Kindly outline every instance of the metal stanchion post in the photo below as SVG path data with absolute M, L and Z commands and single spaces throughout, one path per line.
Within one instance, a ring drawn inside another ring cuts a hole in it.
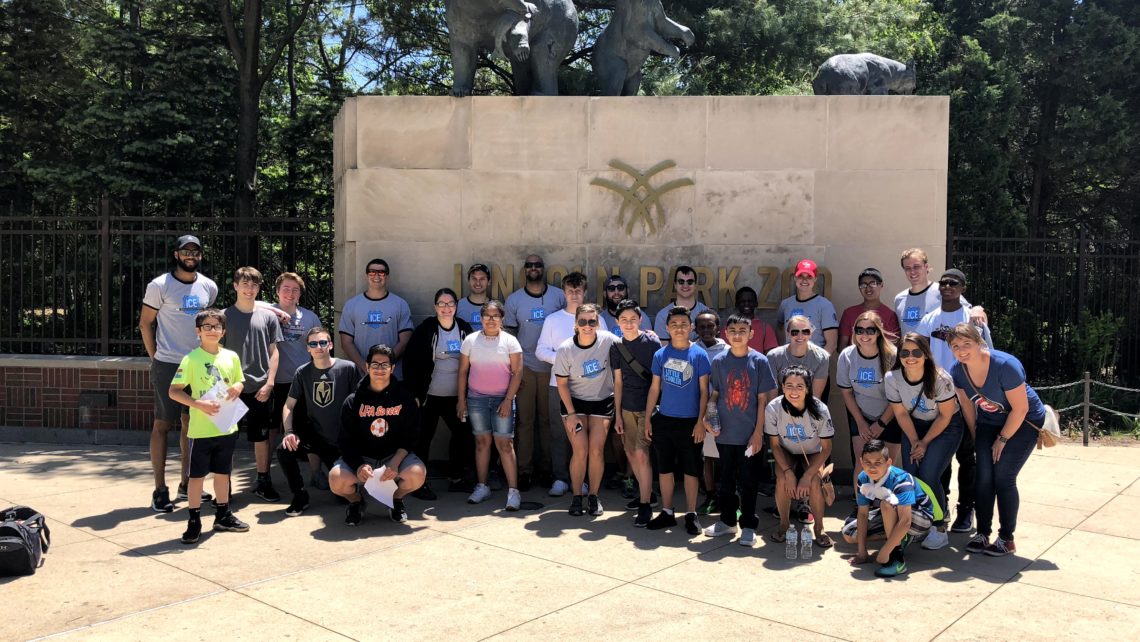
M 1087 447 L 1089 444 L 1089 438 L 1090 426 L 1089 422 L 1090 406 L 1090 374 L 1087 370 L 1083 376 L 1083 386 L 1084 390 L 1083 401 L 1083 445 Z

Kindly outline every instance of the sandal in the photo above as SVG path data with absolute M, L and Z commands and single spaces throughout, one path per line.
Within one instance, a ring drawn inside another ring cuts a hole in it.
M 834 544 L 830 537 L 827 533 L 823 533 L 815 538 L 815 544 L 822 549 L 827 549 L 831 548 Z
M 785 530 L 778 528 L 769 536 L 771 540 L 776 543 L 784 543 L 786 540 L 786 535 Z

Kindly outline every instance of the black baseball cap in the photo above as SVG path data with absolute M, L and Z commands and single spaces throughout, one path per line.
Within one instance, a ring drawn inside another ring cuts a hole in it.
M 949 277 L 959 280 L 963 284 L 967 283 L 966 275 L 960 270 L 956 269 L 948 269 L 941 275 L 940 280 Z
M 184 235 L 179 237 L 176 243 L 176 249 L 180 250 L 189 245 L 197 245 L 201 250 L 202 246 L 200 240 L 196 236 L 190 235 Z
M 471 265 L 467 271 L 467 276 L 469 277 L 475 272 L 480 271 L 484 272 L 489 279 L 491 276 L 491 272 L 487 265 L 480 263 L 476 263 Z
M 617 282 L 622 284 L 628 287 L 628 283 L 626 279 L 619 275 L 609 275 L 603 285 L 608 285 L 612 283 Z

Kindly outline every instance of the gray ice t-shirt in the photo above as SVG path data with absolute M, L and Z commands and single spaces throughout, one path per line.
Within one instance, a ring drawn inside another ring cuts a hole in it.
M 939 415 L 938 404 L 956 398 L 956 391 L 951 375 L 938 367 L 936 374 L 933 398 L 925 396 L 921 379 L 916 383 L 909 382 L 901 370 L 892 370 L 887 373 L 885 379 L 885 394 L 889 403 L 901 403 L 904 410 L 914 418 L 932 422 Z
M 813 343 L 807 343 L 808 350 L 803 357 L 797 357 L 791 354 L 788 345 L 779 346 L 769 351 L 766 355 L 777 383 L 778 383 L 781 370 L 791 365 L 801 365 L 810 372 L 813 380 L 826 380 L 829 376 L 829 356 L 827 352 Z
M 281 328 L 283 339 L 278 345 L 279 355 L 279 364 L 275 379 L 276 384 L 288 383 L 292 381 L 296 370 L 310 361 L 306 343 L 307 332 L 312 328 L 319 326 L 320 322 L 315 313 L 308 309 L 298 306 L 297 310 L 291 317 L 288 323 L 281 323 Z M 273 307 L 281 309 L 276 303 Z
M 474 332 L 482 329 L 481 309 L 483 304 L 472 303 L 467 296 L 458 300 L 457 307 L 456 317 L 461 318 L 468 322 L 472 327 Z
M 596 341 L 588 347 L 582 347 L 575 336 L 566 340 L 557 349 L 552 371 L 556 377 L 567 377 L 571 396 L 586 401 L 598 401 L 613 396 L 613 373 L 610 360 L 610 348 L 618 339 L 608 332 L 598 331 Z
M 801 416 L 795 416 L 787 412 L 782 406 L 783 396 L 781 395 L 769 402 L 765 410 L 764 435 L 778 437 L 781 446 L 789 453 L 795 456 L 812 455 L 820 452 L 822 448 L 822 440 L 834 438 L 835 430 L 827 405 L 823 403 L 817 403 L 817 408 L 820 415 L 820 419 L 815 419 L 806 410 Z
M 319 433 L 332 443 L 336 443 L 340 428 L 340 415 L 345 399 L 354 391 L 361 381 L 362 376 L 354 363 L 348 360 L 334 358 L 332 366 L 326 369 L 319 369 L 311 362 L 296 371 L 289 393 L 290 397 L 303 403 L 309 420 L 315 424 Z
M 457 396 L 458 390 L 459 357 L 462 340 L 458 323 L 454 323 L 450 331 L 438 326 L 433 351 L 434 366 L 427 394 L 434 396 L 445 397 Z
M 667 324 L 667 316 L 670 309 L 675 306 L 675 301 L 671 301 L 664 306 L 655 316 L 653 326 L 654 331 L 662 341 L 667 342 L 670 340 Z M 710 309 L 705 304 L 698 300 L 690 310 L 690 320 L 693 325 L 693 329 L 690 334 L 690 341 L 697 341 L 697 336 L 695 328 L 696 320 L 697 316 L 703 312 Z
M 279 322 L 274 313 L 264 307 L 256 307 L 252 313 L 243 312 L 234 305 L 224 311 L 226 322 L 226 331 L 222 341 L 223 346 L 239 355 L 245 379 L 244 392 L 254 393 L 267 382 L 270 355 L 269 350 L 271 345 L 280 343 L 283 338 Z
M 812 342 L 821 347 L 825 345 L 826 341 L 824 334 L 824 330 L 838 329 L 839 323 L 834 305 L 827 298 L 817 294 L 806 300 L 801 301 L 794 295 L 782 300 L 777 311 L 777 326 L 785 327 L 787 320 L 794 316 L 803 316 L 809 318 L 816 329 L 811 336 Z
M 876 419 L 882 416 L 888 406 L 884 384 L 884 374 L 880 366 L 878 354 L 871 358 L 863 357 L 858 351 L 857 346 L 853 345 L 847 347 L 841 352 L 837 361 L 837 371 L 836 382 L 839 387 L 853 391 L 857 405 L 865 417 Z
M 367 358 L 368 351 L 373 345 L 382 344 L 394 348 L 399 341 L 399 333 L 413 330 L 409 305 L 406 301 L 397 295 L 390 292 L 380 299 L 371 299 L 363 292 L 345 303 L 338 328 L 339 332 L 353 337 L 353 344 L 363 358 Z M 402 378 L 402 362 L 397 362 L 393 374 L 398 378 Z
M 146 287 L 143 304 L 156 310 L 157 327 L 155 360 L 178 365 L 184 357 L 199 345 L 195 324 L 196 313 L 212 305 L 218 293 L 217 283 L 198 273 L 193 282 L 188 283 L 178 280 L 172 272 L 155 277 Z
M 536 372 L 550 372 L 551 365 L 540 360 L 534 355 L 546 316 L 566 307 L 564 292 L 559 288 L 547 285 L 540 297 L 532 295 L 523 287 L 514 292 L 505 300 L 506 313 L 503 321 L 504 327 L 516 329 L 514 333 L 523 349 L 524 367 Z
M 759 411 L 758 394 L 775 390 L 776 385 L 766 357 L 757 351 L 750 348 L 747 355 L 739 357 L 728 351 L 723 352 L 711 359 L 710 388 L 718 394 L 717 409 L 722 432 L 715 438 L 718 444 L 743 446 L 747 444 L 755 429 L 757 415 Z

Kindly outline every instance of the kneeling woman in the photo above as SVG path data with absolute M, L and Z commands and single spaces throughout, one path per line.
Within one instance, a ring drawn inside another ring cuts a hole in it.
M 821 471 L 832 451 L 832 441 L 835 431 L 827 406 L 815 398 L 811 389 L 811 375 L 804 367 L 793 364 L 780 372 L 780 388 L 783 394 L 770 401 L 765 410 L 765 422 L 764 431 L 776 462 L 777 489 L 776 502 L 779 513 L 780 525 L 771 537 L 775 542 L 783 542 L 790 523 L 790 507 L 792 499 L 807 499 L 815 519 L 814 525 L 815 543 L 822 548 L 831 548 L 832 541 L 823 530 L 824 500 L 821 487 Z
M 604 512 L 597 496 L 604 472 L 604 450 L 607 433 L 615 412 L 613 372 L 609 362 L 610 348 L 616 336 L 609 332 L 598 332 L 600 309 L 596 304 L 585 304 L 578 307 L 575 317 L 574 336 L 561 344 L 557 349 L 553 369 L 559 394 L 564 425 L 572 450 L 570 465 L 571 488 L 575 493 L 569 511 L 570 515 L 581 516 L 587 509 L 591 516 L 600 516 Z M 581 490 L 588 467 L 589 471 L 588 508 L 584 509 Z

